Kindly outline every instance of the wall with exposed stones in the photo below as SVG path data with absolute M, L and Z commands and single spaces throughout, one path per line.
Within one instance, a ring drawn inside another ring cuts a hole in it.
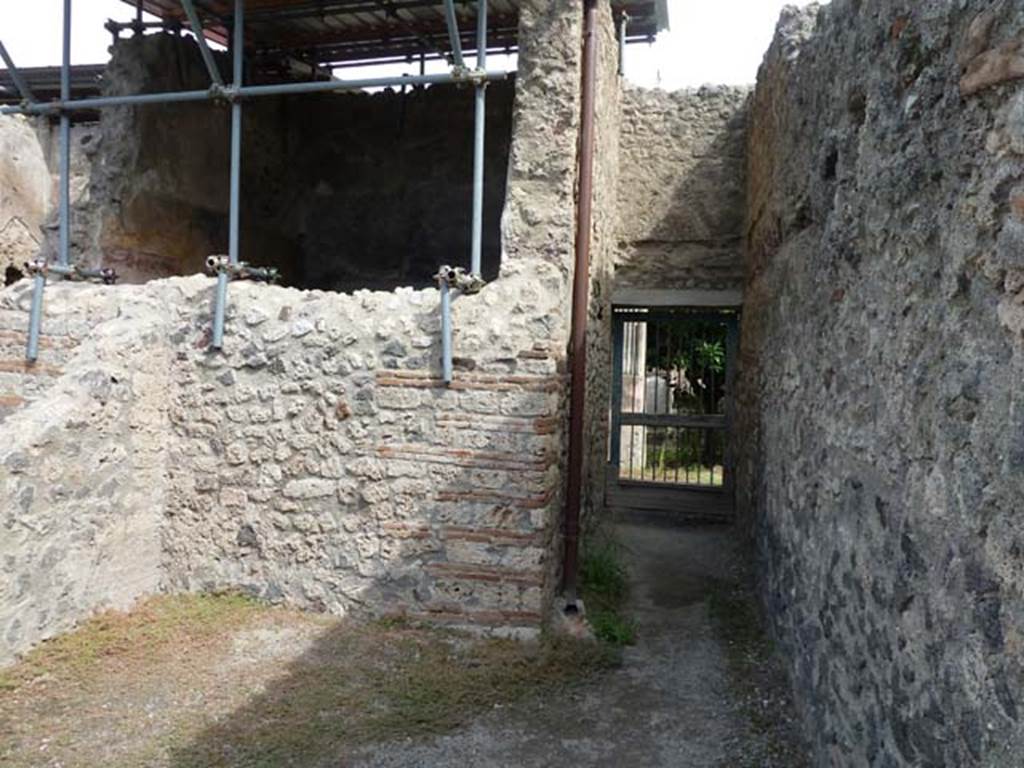
M 742 250 L 745 202 L 747 107 L 751 89 L 739 87 L 706 87 L 695 90 L 666 91 L 627 86 L 622 94 L 619 161 L 618 244 L 615 273 L 615 288 L 668 289 L 736 289 L 742 284 Z
M 122 605 L 153 590 L 241 588 L 264 598 L 322 610 L 400 614 L 454 625 L 519 634 L 534 634 L 542 625 L 560 578 L 560 564 L 569 292 L 573 265 L 581 11 L 578 1 L 523 6 L 520 61 L 501 233 L 501 272 L 480 294 L 454 298 L 455 382 L 447 388 L 440 380 L 439 295 L 435 288 L 341 294 L 239 283 L 230 287 L 224 351 L 209 351 L 213 280 L 196 275 L 114 287 L 53 283 L 47 288 L 40 363 L 22 362 L 31 290 L 26 279 L 0 292 L 0 330 L 9 341 L 0 368 L 18 376 L 12 409 L 0 423 L 0 507 L 4 529 L 0 541 L 0 662 L 103 606 Z
M 39 257 L 46 239 L 45 231 L 55 229 L 58 195 L 58 181 L 57 177 L 59 133 L 55 124 L 46 119 L 31 120 L 20 116 L 0 116 L 0 285 L 9 284 L 22 275 L 25 262 Z M 97 134 L 94 124 L 77 124 L 72 127 L 71 162 L 71 199 L 76 202 L 86 198 Z
M 598 56 L 596 93 L 593 222 L 590 258 L 590 293 L 588 309 L 585 427 L 588 436 L 584 461 L 584 506 L 582 520 L 584 530 L 597 523 L 605 505 L 605 488 L 608 457 L 609 406 L 611 399 L 611 300 L 617 250 L 619 190 L 619 162 L 622 80 L 619 74 L 619 52 L 614 18 L 610 6 L 599 4 L 597 20 L 597 46 Z
M 50 206 L 50 175 L 43 152 L 30 120 L 13 116 L 0 116 L 0 277 L 6 283 L 17 276 L 8 270 L 21 270 L 24 262 L 34 258 L 42 238 L 41 226 Z
M 834 0 L 828 7 L 786 11 L 759 76 L 750 118 L 749 220 L 740 391 L 740 498 L 758 545 L 764 599 L 820 766 L 1018 766 L 1024 745 L 1021 705 L 1024 694 L 1024 529 L 1019 511 L 1024 487 L 1022 375 L 1024 371 L 1024 56 L 1024 7 L 1018 2 L 917 2 Z
M 243 113 L 241 259 L 280 267 L 285 285 L 332 290 L 390 289 L 400 285 L 426 287 L 442 263 L 468 264 L 470 248 L 474 103 L 473 88 L 443 86 L 427 88 L 261 98 L 247 101 Z M 130 282 L 200 271 L 208 254 L 227 252 L 230 112 L 225 104 L 202 102 L 104 110 L 100 126 L 104 138 L 90 198 L 76 209 L 75 254 L 87 262 L 113 267 Z M 166 34 L 122 39 L 114 48 L 104 87 L 111 94 L 203 89 L 210 81 L 194 40 Z M 489 279 L 497 276 L 500 259 L 500 218 L 504 203 L 515 84 L 510 80 L 489 85 L 485 155 L 484 274 Z
M 46 334 L 40 345 L 41 363 L 28 367 L 22 360 L 32 282 L 23 280 L 0 292 L 0 336 L 5 342 L 0 378 L 7 387 L 12 376 L 25 385 L 15 394 L 3 397 L 9 411 L 0 424 L 0 665 L 39 640 L 69 628 L 97 607 L 127 608 L 140 594 L 151 593 L 160 586 L 160 529 L 166 501 L 167 444 L 170 426 L 164 405 L 169 383 L 170 351 L 166 343 L 167 305 L 155 294 L 129 296 L 124 288 L 108 290 L 66 285 L 52 287 L 47 295 Z

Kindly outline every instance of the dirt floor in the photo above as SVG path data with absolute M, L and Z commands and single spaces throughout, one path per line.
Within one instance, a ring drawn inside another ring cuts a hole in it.
M 635 622 L 636 644 L 623 650 L 577 642 L 530 644 L 482 640 L 392 623 L 355 623 L 264 607 L 240 597 L 162 597 L 127 615 L 108 614 L 41 648 L 16 667 L 0 673 L 0 766 L 196 768 L 210 766 L 391 767 L 404 766 L 676 766 L 720 768 L 804 766 L 783 684 L 758 627 L 731 536 L 725 529 L 622 525 L 615 534 L 631 572 L 630 622 Z
M 472 766 L 476 768 L 537 768 L 554 765 L 669 768 L 800 768 L 807 765 L 794 720 L 785 682 L 757 623 L 757 616 L 732 533 L 721 527 L 686 528 L 620 524 L 615 531 L 631 574 L 630 612 L 637 623 L 637 643 L 625 649 L 621 667 L 585 684 L 545 697 L 532 698 L 480 717 L 469 726 L 431 740 L 378 745 L 355 756 L 351 765 L 361 768 L 410 768 L 417 766 Z

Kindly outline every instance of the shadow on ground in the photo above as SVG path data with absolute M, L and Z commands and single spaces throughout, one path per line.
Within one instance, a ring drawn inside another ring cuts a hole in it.
M 305 652 L 290 662 L 243 706 L 204 729 L 186 745 L 172 748 L 169 765 L 175 768 L 205 768 L 215 766 L 347 766 L 350 751 L 366 744 L 398 739 L 421 738 L 456 728 L 478 713 L 528 697 L 554 692 L 610 666 L 614 658 L 601 648 L 570 641 L 532 646 L 505 640 L 480 640 L 397 624 L 377 623 L 369 625 L 343 624 L 335 626 L 315 640 Z
M 599 644 L 571 642 L 533 644 L 479 639 L 396 623 L 345 621 L 264 606 L 240 596 L 162 595 L 125 614 L 108 613 L 41 647 L 17 667 L 0 674 L 0 764 L 14 768 L 57 765 L 165 768 L 361 767 L 539 768 L 561 764 L 577 766 L 686 766 L 690 768 L 801 768 L 784 687 L 767 672 L 776 668 L 759 627 L 749 588 L 737 575 L 743 561 L 728 529 L 621 525 L 617 531 L 618 546 L 631 570 L 630 620 L 636 625 L 636 644 L 615 655 Z
M 626 649 L 620 669 L 573 689 L 481 715 L 466 727 L 427 740 L 380 743 L 354 754 L 351 765 L 363 768 L 412 768 L 422 766 L 472 766 L 476 768 L 538 768 L 561 765 L 619 768 L 623 766 L 710 768 L 802 768 L 805 764 L 788 712 L 784 680 L 773 678 L 771 690 L 737 661 L 767 664 L 768 658 L 751 653 L 752 646 L 741 641 L 734 644 L 722 634 L 731 627 L 723 621 L 739 608 L 745 622 L 755 615 L 750 591 L 741 581 L 741 557 L 731 529 L 720 527 L 663 527 L 647 525 L 619 525 L 615 534 L 630 566 L 632 587 L 631 610 L 638 627 L 637 645 Z M 764 701 L 767 695 L 777 718 L 754 718 L 750 704 Z M 716 599 L 722 605 L 714 612 L 711 607 Z

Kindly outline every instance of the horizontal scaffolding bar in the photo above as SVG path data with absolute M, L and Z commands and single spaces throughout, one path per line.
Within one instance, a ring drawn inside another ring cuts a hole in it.
M 471 73 L 465 76 L 448 73 L 425 75 L 409 75 L 351 80 L 336 80 L 277 84 L 245 87 L 172 92 L 136 95 L 102 97 L 14 106 L 0 107 L 0 114 L 46 114 L 68 110 L 108 108 L 118 106 L 138 106 L 151 104 L 193 102 L 223 98 L 228 100 L 277 95 L 291 95 L 376 88 L 425 85 L 437 85 L 502 80 L 507 79 L 510 73 L 502 70 L 483 73 Z

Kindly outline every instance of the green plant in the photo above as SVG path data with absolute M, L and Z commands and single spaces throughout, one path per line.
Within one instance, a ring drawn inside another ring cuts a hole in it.
M 623 566 L 620 547 L 612 540 L 591 539 L 585 547 L 581 567 L 581 585 L 589 622 L 598 638 L 617 647 L 635 643 L 637 628 L 635 622 L 623 614 L 623 609 L 629 590 L 627 569 Z

